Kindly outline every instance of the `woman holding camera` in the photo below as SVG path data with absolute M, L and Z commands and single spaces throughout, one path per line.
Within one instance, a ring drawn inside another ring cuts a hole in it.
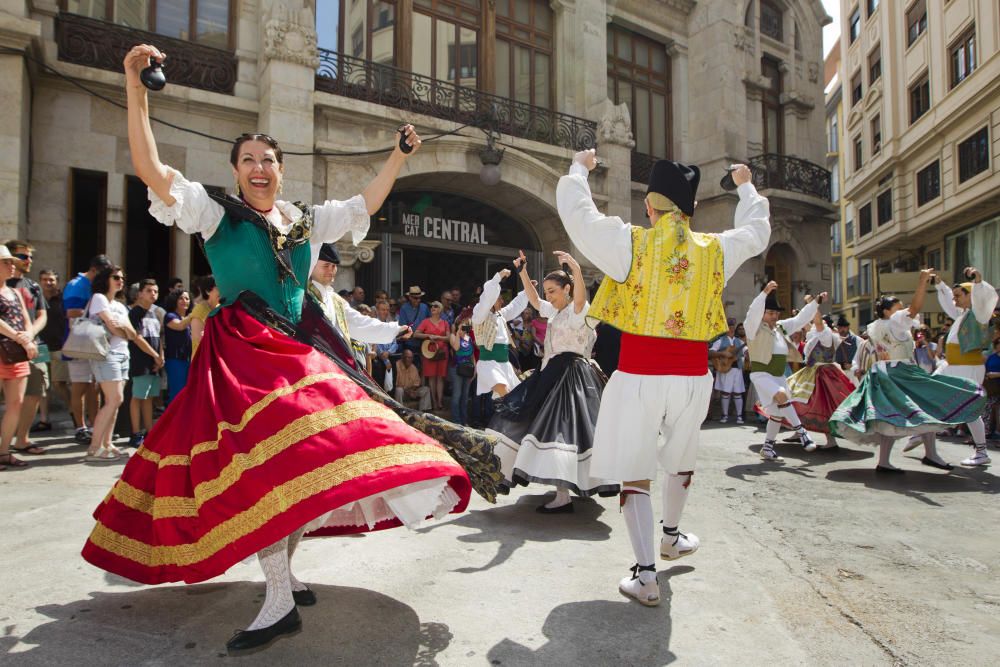
M 468 409 L 469 389 L 475 375 L 475 369 L 474 346 L 471 334 L 472 330 L 471 320 L 467 318 L 457 321 L 450 336 L 450 344 L 453 352 L 449 369 L 449 378 L 452 387 L 451 400 L 451 414 L 453 422 L 464 425 L 468 423 Z

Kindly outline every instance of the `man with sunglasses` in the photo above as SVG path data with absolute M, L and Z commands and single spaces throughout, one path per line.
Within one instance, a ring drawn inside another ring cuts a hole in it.
M 35 446 L 30 442 L 28 434 L 41 400 L 45 396 L 49 386 L 48 355 L 43 353 L 44 346 L 38 334 L 46 327 L 48 305 L 45 299 L 40 285 L 27 276 L 31 269 L 33 258 L 33 248 L 26 241 L 12 240 L 5 243 L 14 260 L 15 276 L 7 281 L 7 286 L 20 292 L 25 303 L 31 322 L 28 332 L 34 339 L 39 348 L 39 354 L 32 362 L 16 433 L 16 444 L 13 448 L 23 454 L 44 454 L 44 449 Z
M 98 410 L 98 399 L 96 386 L 89 361 L 69 359 L 67 364 L 71 383 L 70 396 L 70 409 L 76 428 L 75 440 L 81 444 L 90 444 L 92 432 L 87 426 L 88 420 L 92 424 Z M 112 267 L 112 263 L 106 255 L 101 254 L 91 258 L 87 272 L 79 274 L 68 282 L 63 292 L 63 306 L 68 324 L 74 319 L 82 316 L 91 296 L 91 284 L 101 270 Z

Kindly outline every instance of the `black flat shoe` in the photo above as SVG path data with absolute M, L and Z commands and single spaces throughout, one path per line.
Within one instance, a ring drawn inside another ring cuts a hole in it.
M 950 464 L 946 463 L 939 463 L 926 457 L 921 458 L 921 463 L 924 465 L 948 471 L 953 470 L 954 466 Z
M 301 628 L 301 621 L 297 609 L 293 607 L 289 613 L 272 626 L 255 630 L 238 630 L 231 639 L 227 642 L 226 647 L 229 653 L 241 652 L 264 647 L 280 636 L 298 632 Z
M 876 466 L 875 473 L 890 474 L 902 474 L 906 472 L 902 469 L 885 467 L 881 466 Z
M 544 514 L 551 514 L 574 513 L 574 509 L 572 501 L 566 504 L 553 508 L 549 508 L 544 505 L 541 505 L 536 508 L 536 512 Z
M 316 604 L 317 600 L 314 592 L 307 588 L 306 590 L 298 591 L 293 591 L 293 598 L 296 606 L 312 606 Z

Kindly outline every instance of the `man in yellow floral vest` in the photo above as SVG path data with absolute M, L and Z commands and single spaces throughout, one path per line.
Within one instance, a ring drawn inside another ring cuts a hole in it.
M 664 532 L 660 544 L 660 556 L 669 560 L 692 554 L 700 545 L 696 535 L 680 533 L 678 528 L 694 470 L 700 426 L 708 411 L 713 382 L 708 367 L 708 342 L 727 329 L 722 294 L 725 283 L 745 261 L 766 249 L 770 236 L 769 203 L 755 191 L 748 167 L 740 165 L 732 173 L 739 195 L 734 228 L 719 234 L 696 234 L 690 227 L 700 175 L 698 168 L 663 159 L 654 164 L 645 201 L 650 228 L 625 223 L 620 218 L 603 215 L 595 205 L 586 179 L 597 163 L 594 150 L 577 153 L 568 173 L 557 185 L 557 205 L 562 222 L 577 249 L 607 275 L 595 297 L 589 315 L 622 330 L 620 361 L 604 392 L 594 439 L 592 473 L 601 478 L 623 480 L 622 509 L 636 560 L 631 576 L 620 580 L 619 592 L 647 606 L 659 605 L 659 589 L 656 581 L 654 519 L 649 487 L 659 465 L 668 475 L 662 494 Z

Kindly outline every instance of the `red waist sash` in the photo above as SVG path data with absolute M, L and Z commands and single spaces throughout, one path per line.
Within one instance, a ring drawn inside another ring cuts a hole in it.
M 622 333 L 618 370 L 629 373 L 641 375 L 703 376 L 708 372 L 708 343 L 704 341 L 694 341 L 644 336 Z

